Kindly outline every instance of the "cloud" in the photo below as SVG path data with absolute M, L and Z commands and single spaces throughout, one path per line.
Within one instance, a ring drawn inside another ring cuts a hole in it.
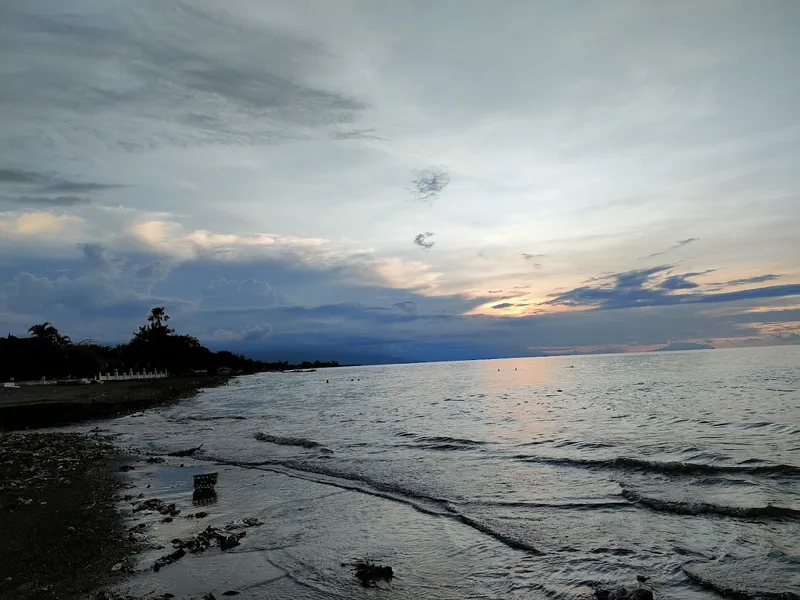
M 719 293 L 673 293 L 678 290 L 693 289 L 699 286 L 688 278 L 710 273 L 712 271 L 695 272 L 659 277 L 662 273 L 671 271 L 674 265 L 662 265 L 646 269 L 641 269 L 593 278 L 601 284 L 593 286 L 582 286 L 553 296 L 546 304 L 588 308 L 605 309 L 663 306 L 682 304 L 717 303 L 767 298 L 786 297 L 800 294 L 800 284 L 766 287 Z
M 435 241 L 427 241 L 435 234 L 432 232 L 425 232 L 417 235 L 414 239 L 414 244 L 426 250 L 428 250 L 435 245 Z
M 10 168 L 0 168 L 0 183 L 25 184 L 41 184 L 47 182 L 48 178 L 44 174 L 36 172 Z
M 12 77 L 12 93 L 0 95 L 0 108 L 21 123 L 35 115 L 39 121 L 30 125 L 29 132 L 37 131 L 42 145 L 64 141 L 47 131 L 64 131 L 94 138 L 113 147 L 128 150 L 147 150 L 160 146 L 210 143 L 251 144 L 315 137 L 314 131 L 350 123 L 366 106 L 362 100 L 314 83 L 317 74 L 338 61 L 322 45 L 225 9 L 183 2 L 174 4 L 152 3 L 122 6 L 120 12 L 110 15 L 100 5 L 83 4 L 79 19 L 67 12 L 43 10 L 22 4 L 4 9 L 4 54 L 22 56 L 18 75 Z
M 289 299 L 284 291 L 267 282 L 253 278 L 239 281 L 218 277 L 207 286 L 199 305 L 200 309 L 209 309 L 250 307 L 254 308 L 289 304 Z
M 89 198 L 80 196 L 19 196 L 15 197 L 3 196 L 0 199 L 0 205 L 6 204 L 35 207 L 63 207 L 76 206 L 89 204 L 93 201 Z
M 764 282 L 776 280 L 782 277 L 782 275 L 774 274 L 766 274 L 763 275 L 733 280 L 727 282 L 722 285 L 733 286 L 737 286 Z
M 50 234 L 69 229 L 81 228 L 85 223 L 84 219 L 71 215 L 60 215 L 47 212 L 27 212 L 15 217 L 2 218 L 0 212 L 0 232 L 22 236 L 34 236 L 42 234 Z
M 411 313 L 415 312 L 417 309 L 417 304 L 413 301 L 404 301 L 398 302 L 393 304 L 393 308 L 400 310 L 404 312 Z
M 412 182 L 412 193 L 416 199 L 432 203 L 450 182 L 450 177 L 448 173 L 442 170 L 427 169 L 417 172 L 417 177 Z
M 504 302 L 491 306 L 492 309 L 498 310 L 512 307 L 517 306 L 513 303 Z
M 668 248 L 662 251 L 657 252 L 644 257 L 641 257 L 640 260 L 661 256 L 669 252 L 682 247 L 693 243 L 701 239 L 698 237 L 692 237 L 680 240 Z
M 90 194 L 126 187 L 116 184 L 68 180 L 48 172 L 30 171 L 3 167 L 0 171 L 0 186 L 16 190 L 26 189 L 28 193 L 11 195 L 7 194 L 0 198 L 0 202 L 12 203 L 26 205 L 57 206 L 70 206 L 90 203 L 92 199 L 76 194 Z
M 531 260 L 545 257 L 545 255 L 543 254 L 523 253 L 522 252 L 522 257 L 526 260 Z
M 273 334 L 273 329 L 270 324 L 262 323 L 264 324 L 246 326 L 236 331 L 222 329 L 218 329 L 213 332 L 212 338 L 216 340 L 227 341 L 236 341 L 252 343 L 257 342 L 262 342 L 268 340 Z

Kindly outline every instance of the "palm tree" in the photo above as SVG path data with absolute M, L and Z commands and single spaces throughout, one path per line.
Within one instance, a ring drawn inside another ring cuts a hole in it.
M 70 339 L 68 336 L 60 334 L 58 330 L 49 322 L 46 322 L 34 325 L 29 328 L 28 333 L 32 336 L 50 345 L 58 347 L 64 347 L 70 344 Z
M 166 313 L 164 307 L 153 307 L 151 312 L 147 319 L 150 324 L 151 329 L 159 329 L 165 326 L 169 319 L 169 317 Z

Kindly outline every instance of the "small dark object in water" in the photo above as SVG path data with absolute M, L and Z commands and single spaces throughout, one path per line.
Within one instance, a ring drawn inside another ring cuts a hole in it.
M 233 590 L 229 590 L 222 593 L 222 596 L 235 596 L 240 594 L 240 592 Z
M 212 473 L 198 474 L 193 476 L 194 489 L 197 490 L 213 489 L 217 483 L 218 475 L 217 471 Z
M 557 389 L 557 392 L 563 392 L 563 390 L 561 389 Z
M 130 465 L 123 465 L 119 467 L 119 470 L 122 472 L 126 472 L 130 471 L 134 469 L 134 466 Z
M 202 448 L 203 444 L 196 447 L 184 450 L 176 451 L 168 454 L 169 456 L 180 457 L 184 457 L 191 456 L 198 452 Z
M 637 579 L 638 582 L 643 583 L 647 582 L 649 579 L 649 577 L 641 575 L 637 575 L 636 579 Z
M 359 561 L 352 563 L 352 565 L 355 569 L 355 575 L 359 580 L 363 587 L 368 587 L 375 586 L 379 580 L 391 581 L 394 575 L 392 567 L 375 564 L 368 560 Z

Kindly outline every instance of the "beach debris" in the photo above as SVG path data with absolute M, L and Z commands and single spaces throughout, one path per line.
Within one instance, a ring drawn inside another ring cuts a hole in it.
M 139 503 L 134 506 L 133 512 L 139 512 L 147 510 L 159 512 L 163 515 L 173 517 L 178 516 L 181 511 L 177 509 L 175 503 L 167 504 L 159 499 L 150 499 Z
M 179 457 L 185 457 L 192 456 L 198 452 L 199 452 L 203 445 L 203 444 L 198 445 L 200 446 L 195 447 L 168 453 L 168 456 Z
M 181 558 L 186 555 L 186 550 L 179 548 L 170 554 L 163 556 L 156 561 L 153 567 L 154 572 L 158 572 L 162 567 L 166 566 L 175 562 Z
M 200 490 L 213 489 L 217 483 L 218 477 L 218 472 L 212 472 L 214 473 L 197 474 L 193 476 L 193 485 L 195 490 Z
M 260 519 L 248 517 L 231 522 L 220 528 L 210 526 L 193 537 L 185 538 L 176 538 L 170 541 L 175 551 L 157 560 L 153 568 L 157 571 L 185 556 L 187 552 L 194 554 L 203 552 L 212 546 L 216 546 L 225 551 L 240 545 L 240 541 L 246 534 L 245 528 L 257 526 L 264 523 Z
M 210 489 L 197 489 L 193 491 L 192 504 L 196 506 L 204 506 L 212 504 L 217 501 L 217 492 L 212 488 Z
M 379 581 L 391 582 L 394 576 L 393 570 L 391 566 L 386 566 L 371 562 L 369 559 L 359 560 L 348 563 L 342 563 L 342 566 L 351 566 L 354 570 L 354 574 L 363 587 L 375 587 Z

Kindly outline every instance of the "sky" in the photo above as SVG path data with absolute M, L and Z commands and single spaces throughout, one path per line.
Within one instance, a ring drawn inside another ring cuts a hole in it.
M 687 341 L 719 347 L 800 343 L 800 2 L 717 0 L 570 2 L 428 0 L 270 0 L 147 0 L 3 1 L 0 10 L 0 332 L 21 335 L 34 323 L 49 321 L 73 338 L 113 343 L 128 339 L 153 306 L 165 306 L 175 328 L 208 344 L 269 357 L 332 358 L 362 362 L 460 359 L 593 352 L 643 351 Z

